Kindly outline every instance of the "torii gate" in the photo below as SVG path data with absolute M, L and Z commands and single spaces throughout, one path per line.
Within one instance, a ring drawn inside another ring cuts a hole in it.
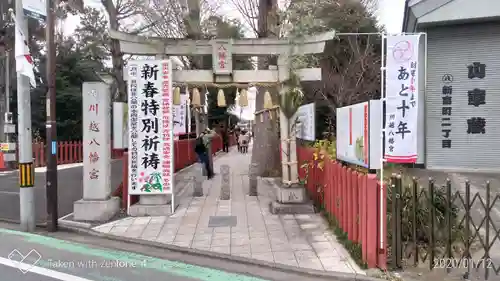
M 292 42 L 288 39 L 263 38 L 255 39 L 224 39 L 202 40 L 178 39 L 150 37 L 133 35 L 110 29 L 110 38 L 119 40 L 122 53 L 137 55 L 162 57 L 167 56 L 181 56 L 212 55 L 213 61 L 213 70 L 173 70 L 173 82 L 188 84 L 232 83 L 241 84 L 270 83 L 283 83 L 289 79 L 290 61 L 291 56 L 323 53 L 326 41 L 331 40 L 335 37 L 335 31 L 301 38 L 299 42 Z M 298 168 L 295 138 L 289 139 L 288 120 L 280 111 L 280 130 L 281 134 L 283 183 L 288 186 L 298 183 Z M 260 70 L 232 70 L 232 59 L 232 55 L 261 56 L 278 55 L 278 69 Z M 321 80 L 321 68 L 308 68 L 297 70 L 297 75 L 301 81 L 316 81 Z M 290 197 L 289 190 L 287 195 L 282 194 L 278 195 L 282 203 L 301 201 L 304 195 L 296 194 Z M 283 85 L 281 92 L 288 90 Z M 289 147 L 291 153 L 285 150 Z M 290 169 L 290 178 L 287 174 Z M 146 195 L 150 197 L 159 195 Z

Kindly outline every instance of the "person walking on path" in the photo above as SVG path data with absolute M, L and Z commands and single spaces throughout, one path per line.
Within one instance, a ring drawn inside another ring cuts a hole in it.
M 245 131 L 243 131 L 239 138 L 239 140 L 242 154 L 243 153 L 247 153 L 248 151 L 248 147 L 250 139 L 249 133 Z
M 198 157 L 199 162 L 203 164 L 207 174 L 208 178 L 209 179 L 210 179 L 214 176 L 209 161 L 208 150 L 204 139 L 206 134 L 204 133 L 206 132 L 202 132 L 198 137 L 195 142 L 195 146 L 194 150 Z
M 223 152 L 229 153 L 229 131 L 225 128 L 223 128 L 221 132 L 222 136 L 223 148 Z
M 241 148 L 239 138 L 240 138 L 241 132 L 239 128 L 236 128 L 235 131 L 235 137 L 238 151 L 241 152 Z
M 215 131 L 208 128 L 207 128 L 203 137 L 204 142 L 207 149 L 207 151 L 208 161 L 212 177 L 214 176 L 213 163 L 213 159 L 212 142 L 214 138 L 215 137 L 219 135 L 215 132 Z M 211 178 L 210 176 L 209 179 Z

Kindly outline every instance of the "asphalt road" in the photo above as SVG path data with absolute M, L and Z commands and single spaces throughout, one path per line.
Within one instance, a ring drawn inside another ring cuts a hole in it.
M 27 281 L 54 281 L 59 280 L 53 278 L 42 276 L 39 275 L 34 273 L 20 274 L 20 270 L 16 268 L 2 265 L 0 265 L 0 274 L 4 280 L 8 280 Z
M 58 204 L 59 218 L 73 212 L 73 202 L 82 198 L 83 190 L 83 167 L 74 167 L 65 169 L 58 170 Z M 6 220 L 15 222 L 19 221 L 19 178 L 17 170 L 16 172 L 0 175 L 0 220 Z M 35 173 L 35 197 L 36 219 L 37 223 L 45 223 L 47 215 L 46 212 L 46 191 L 45 187 L 46 181 L 45 173 Z M 121 160 L 113 160 L 111 167 L 111 178 L 112 190 L 119 186 L 122 176 L 122 164 Z
M 136 281 L 140 280 L 163 281 L 190 281 L 194 280 L 215 281 L 317 281 L 366 280 L 375 281 L 380 279 L 364 279 L 360 276 L 348 275 L 312 276 L 299 271 L 294 272 L 244 263 L 215 257 L 187 253 L 132 243 L 126 243 L 93 236 L 62 231 L 54 233 L 47 233 L 42 230 L 35 234 L 16 231 L 12 229 L 12 225 L 0 223 L 0 280 L 39 281 Z
M 37 235 L 27 235 L 0 229 L 0 270 L 1 280 L 52 281 L 58 280 L 67 281 L 134 281 L 141 280 L 162 281 L 166 280 L 173 281 L 180 281 L 201 280 L 193 277 L 204 277 L 203 272 L 208 275 L 212 269 L 189 270 L 191 265 L 134 254 L 126 252 L 119 252 L 103 248 L 92 247 Z M 213 278 L 214 281 L 218 281 L 221 279 Z M 205 277 L 200 279 L 207 280 Z

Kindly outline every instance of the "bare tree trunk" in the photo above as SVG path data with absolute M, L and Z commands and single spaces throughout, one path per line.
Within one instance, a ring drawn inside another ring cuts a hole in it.
M 127 95 L 126 84 L 124 80 L 124 75 L 123 71 L 124 65 L 123 55 L 120 48 L 120 44 L 119 40 L 111 39 L 110 50 L 112 61 L 113 69 L 112 73 L 115 82 L 113 86 L 113 93 L 115 93 L 114 98 L 115 101 L 127 102 Z M 101 2 L 105 8 L 107 13 L 108 13 L 109 19 L 110 28 L 114 30 L 119 30 L 119 26 L 118 13 L 117 9 L 112 0 L 101 0 Z
M 273 112 L 272 119 L 270 114 L 264 113 L 263 123 L 261 122 L 260 117 L 256 115 L 255 124 L 255 136 L 253 144 L 252 159 L 252 163 L 258 163 L 258 176 L 271 176 L 276 177 L 281 175 L 281 169 L 279 131 L 279 116 Z M 271 32 L 277 24 L 275 15 L 278 7 L 276 0 L 259 0 L 259 38 L 272 37 L 278 36 Z M 277 65 L 276 57 L 268 57 L 259 59 L 258 65 L 259 69 L 268 69 L 270 65 Z M 265 88 L 259 87 L 256 99 L 256 111 L 263 110 Z M 274 104 L 278 104 L 278 89 L 268 89 L 272 96 Z
M 184 22 L 186 27 L 188 38 L 193 39 L 201 39 L 201 32 L 200 9 L 200 0 L 188 0 L 187 3 L 189 12 L 185 18 Z M 202 110 L 194 110 L 195 120 L 196 132 L 198 136 L 203 130 L 203 121 L 206 117 Z M 203 64 L 203 57 L 200 56 L 192 58 L 192 62 L 193 63 L 192 67 L 196 69 L 201 69 Z M 205 98 L 203 98 L 205 93 L 204 94 L 203 89 L 199 89 L 201 90 L 201 102 L 207 102 Z

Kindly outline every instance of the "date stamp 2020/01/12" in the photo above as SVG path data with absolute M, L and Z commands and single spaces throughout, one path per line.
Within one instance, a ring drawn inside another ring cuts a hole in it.
M 433 263 L 433 268 L 438 269 L 456 269 L 465 268 L 480 269 L 480 268 L 484 269 L 488 268 L 489 269 L 493 269 L 493 261 L 489 258 L 472 259 L 470 258 L 434 258 Z

